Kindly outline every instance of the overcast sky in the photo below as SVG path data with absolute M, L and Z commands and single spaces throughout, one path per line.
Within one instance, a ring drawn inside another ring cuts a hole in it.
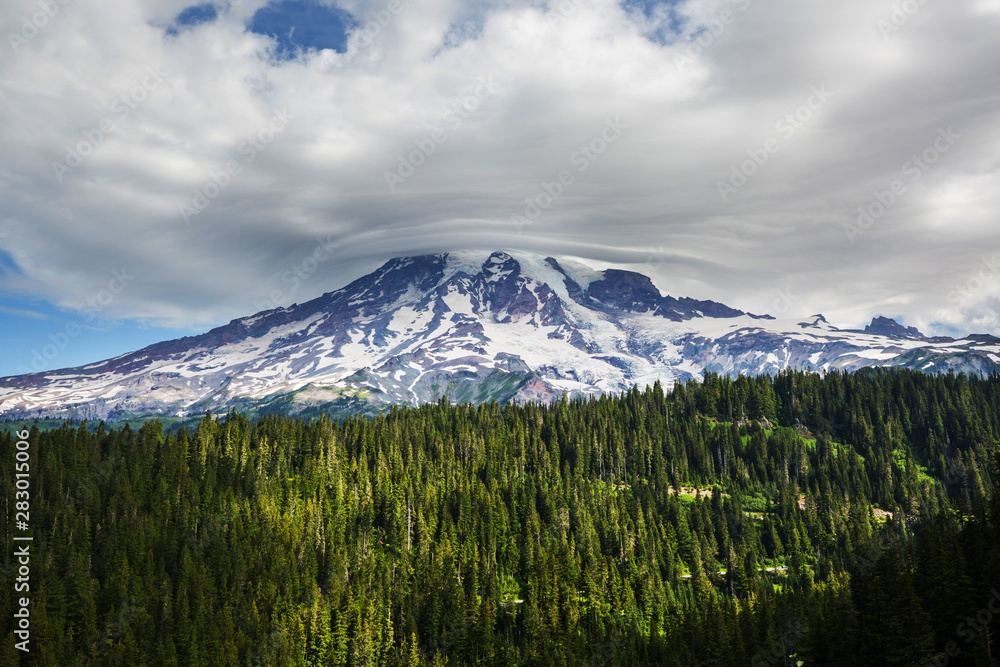
M 444 0 L 346 0 L 339 3 L 242 1 L 192 6 L 182 0 L 9 0 L 0 6 L 0 320 L 0 375 L 26 370 L 48 343 L 47 369 L 85 363 L 183 333 L 194 333 L 269 306 L 301 302 L 339 287 L 394 256 L 465 248 L 522 249 L 583 258 L 596 267 L 618 266 L 648 273 L 665 294 L 714 299 L 751 312 L 796 316 L 821 312 L 835 325 L 855 328 L 882 314 L 935 334 L 1000 333 L 1000 38 L 1000 0 L 721 0 L 623 4 L 610 0 L 481 3 Z

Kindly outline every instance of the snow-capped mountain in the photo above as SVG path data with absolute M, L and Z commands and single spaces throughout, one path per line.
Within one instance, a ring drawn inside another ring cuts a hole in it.
M 703 369 L 724 373 L 773 373 L 784 368 L 853 369 L 874 365 L 903 366 L 929 372 L 957 371 L 991 373 L 1000 365 L 1000 338 L 973 335 L 961 340 L 928 338 L 887 318 L 875 318 L 864 331 L 837 329 L 819 315 L 802 320 L 751 315 L 715 302 L 663 296 L 644 274 L 618 270 L 595 271 L 578 263 L 529 253 L 466 252 L 394 259 L 345 287 L 303 304 L 261 312 L 197 336 L 164 342 L 109 360 L 77 368 L 0 379 L 0 418 L 58 417 L 117 419 L 156 415 L 196 415 L 207 410 L 300 411 L 318 407 L 343 412 L 374 412 L 390 404 L 418 404 L 446 396 L 453 401 L 551 400 L 565 391 L 572 395 L 617 392 L 661 380 L 665 384 L 700 377 Z

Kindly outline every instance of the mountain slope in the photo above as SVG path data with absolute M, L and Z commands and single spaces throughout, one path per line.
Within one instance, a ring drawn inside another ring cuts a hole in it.
M 715 302 L 665 296 L 642 274 L 612 269 L 599 272 L 573 262 L 529 253 L 465 252 L 393 259 L 369 275 L 311 301 L 242 318 L 198 336 L 163 342 L 113 359 L 82 367 L 0 379 L 0 416 L 13 419 L 43 416 L 114 419 L 153 415 L 189 415 L 222 409 L 301 411 L 319 407 L 344 412 L 374 412 L 390 404 L 428 402 L 447 395 L 453 401 L 549 400 L 562 394 L 615 392 L 661 380 L 666 384 L 699 377 L 703 368 L 721 373 L 773 373 L 784 368 L 853 369 L 874 365 L 903 366 L 928 372 L 959 371 L 990 373 L 998 370 L 1000 339 L 975 335 L 960 341 L 926 336 L 879 317 L 864 331 L 839 330 L 817 315 L 803 321 L 754 316 Z

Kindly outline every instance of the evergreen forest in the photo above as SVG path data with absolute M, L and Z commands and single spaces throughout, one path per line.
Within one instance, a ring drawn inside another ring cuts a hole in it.
M 633 389 L 621 395 L 558 400 L 550 405 L 437 404 L 394 408 L 376 417 L 206 415 L 196 427 L 171 430 L 155 419 L 140 426 L 76 423 L 30 431 L 31 591 L 14 594 L 18 568 L 14 543 L 15 434 L 0 430 L 5 547 L 0 558 L 2 665 L 238 666 L 503 665 L 833 666 L 1000 665 L 1000 378 L 879 369 L 854 373 L 783 372 L 775 376 L 729 377 L 706 373 L 704 382 Z M 30 596 L 30 653 L 14 648 L 14 613 L 18 597 Z

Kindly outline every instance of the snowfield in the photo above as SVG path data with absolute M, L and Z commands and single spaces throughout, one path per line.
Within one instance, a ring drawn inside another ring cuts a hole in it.
M 665 385 L 700 378 L 704 369 L 727 374 L 760 374 L 795 368 L 851 370 L 874 365 L 904 366 L 927 372 L 995 373 L 1000 363 L 1000 339 L 982 335 L 961 340 L 927 338 L 880 317 L 864 332 L 837 329 L 819 315 L 803 319 L 766 319 L 713 302 L 678 299 L 660 294 L 645 275 L 622 271 L 596 271 L 579 262 L 522 252 L 516 254 L 482 251 L 396 259 L 350 285 L 303 304 L 261 312 L 195 337 L 157 344 L 131 354 L 77 368 L 0 379 L 0 416 L 5 418 L 64 417 L 98 419 L 119 419 L 158 415 L 188 415 L 234 408 L 246 410 L 332 408 L 345 412 L 375 412 L 392 403 L 417 404 L 445 396 L 458 401 L 550 400 L 566 392 L 577 396 L 619 391 L 660 381 Z

